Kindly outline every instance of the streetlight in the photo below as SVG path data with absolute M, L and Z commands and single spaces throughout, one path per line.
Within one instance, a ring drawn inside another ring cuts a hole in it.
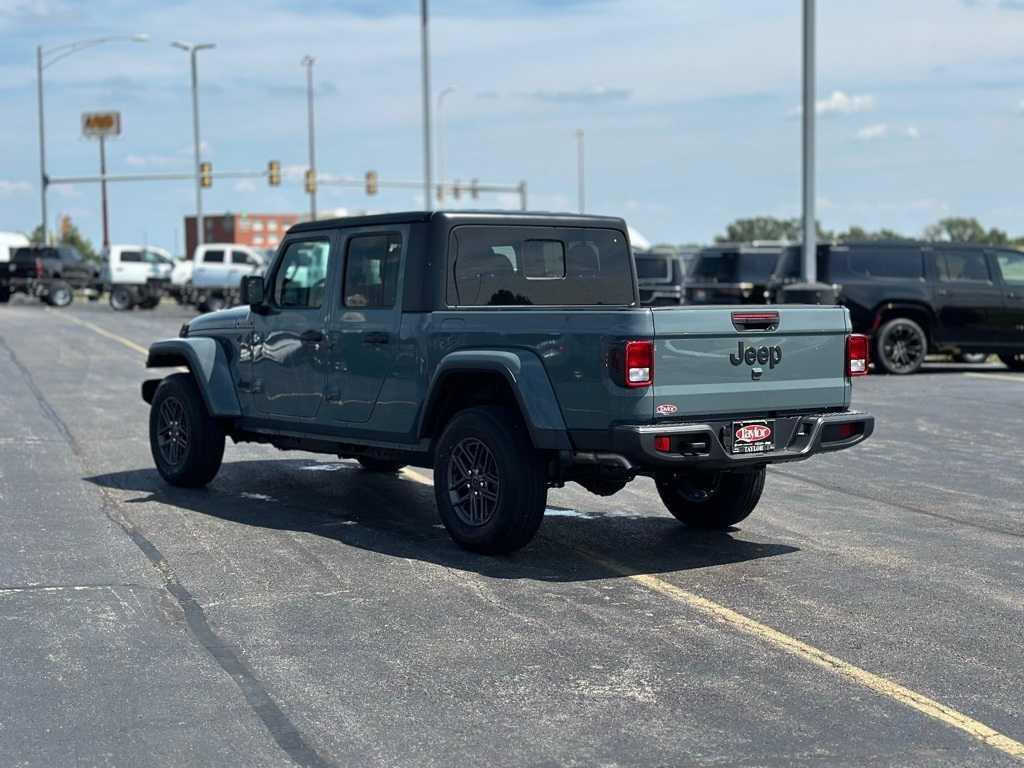
M 448 86 L 439 93 L 437 100 L 436 116 L 437 136 L 437 150 L 439 185 L 438 194 L 439 201 L 443 206 L 445 193 L 445 181 L 446 167 L 444 128 L 444 124 L 442 118 L 442 109 L 445 97 L 457 89 L 453 86 Z
M 815 0 L 803 0 L 803 103 L 802 107 L 803 161 L 802 207 L 803 211 L 803 279 L 807 284 L 817 283 L 816 245 L 815 186 L 815 112 L 816 107 L 815 42 Z
M 312 183 L 309 187 L 311 220 L 317 220 L 316 184 L 315 145 L 314 122 L 314 102 L 313 69 L 315 58 L 307 54 L 301 61 L 301 65 L 306 67 L 307 73 L 308 130 L 309 169 L 312 179 Z
M 190 54 L 191 72 L 191 84 L 193 115 L 194 161 L 194 169 L 196 188 L 196 245 L 202 245 L 204 241 L 204 223 L 202 213 L 202 199 L 200 173 L 200 148 L 198 102 L 197 73 L 197 53 L 202 50 L 215 48 L 215 44 L 211 43 L 193 44 L 175 40 L 171 45 Z
M 127 36 L 108 36 L 81 40 L 44 49 L 41 44 L 37 46 L 37 91 L 40 167 L 41 193 L 41 230 L 44 244 L 47 240 L 47 198 L 48 176 L 46 170 L 43 82 L 43 71 L 57 62 L 77 52 L 106 43 L 123 41 L 146 42 L 150 38 L 146 33 Z
M 432 206 L 431 128 L 430 123 L 430 85 L 429 62 L 428 9 L 428 0 L 421 0 L 420 4 L 421 16 L 421 58 L 424 146 L 424 189 L 425 209 L 430 210 Z

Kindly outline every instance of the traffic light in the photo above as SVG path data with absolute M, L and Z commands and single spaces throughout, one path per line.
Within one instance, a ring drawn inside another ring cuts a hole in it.
M 479 197 L 479 180 L 475 178 L 471 181 L 470 191 L 472 199 L 477 200 Z
M 377 171 L 366 171 L 365 182 L 366 195 L 375 195 L 378 191 L 378 178 Z
M 212 168 L 212 163 L 207 161 L 201 162 L 199 167 L 200 173 L 200 186 L 203 188 L 211 188 L 213 183 Z
M 282 179 L 280 161 L 273 160 L 268 162 L 268 180 L 270 186 L 279 186 Z
M 315 192 L 317 188 L 317 181 L 315 171 L 312 169 L 307 169 L 305 173 L 305 191 L 311 194 Z

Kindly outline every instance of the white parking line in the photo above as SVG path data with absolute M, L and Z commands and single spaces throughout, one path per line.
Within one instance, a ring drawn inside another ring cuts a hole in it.
M 1019 375 L 995 373 L 964 372 L 963 376 L 979 379 L 985 379 L 1005 381 L 1010 381 L 1015 383 L 1024 384 L 1024 375 Z

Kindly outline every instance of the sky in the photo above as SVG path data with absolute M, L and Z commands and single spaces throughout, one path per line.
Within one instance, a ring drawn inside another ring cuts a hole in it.
M 449 86 L 437 142 L 445 148 L 447 178 L 511 185 L 526 180 L 531 210 L 576 210 L 576 130 L 585 131 L 586 212 L 623 216 L 652 242 L 708 242 L 735 218 L 759 215 L 794 217 L 800 214 L 801 1 L 797 0 L 431 0 L 432 101 Z M 372 168 L 384 180 L 421 180 L 423 169 L 419 16 L 417 0 L 91 0 L 0 0 L 0 230 L 30 231 L 40 219 L 34 50 L 99 36 L 148 33 L 148 43 L 116 42 L 78 52 L 44 70 L 48 168 L 52 177 L 97 174 L 98 147 L 80 135 L 81 112 L 114 108 L 122 113 L 123 135 L 107 144 L 109 173 L 189 171 L 192 147 L 188 57 L 170 41 L 214 42 L 217 48 L 199 53 L 200 109 L 204 156 L 217 171 L 263 170 L 272 158 L 286 169 L 284 185 L 271 189 L 264 180 L 218 180 L 203 196 L 206 212 L 301 212 L 309 209 L 301 178 L 308 152 L 304 54 L 315 56 L 317 159 L 321 174 L 359 177 Z M 913 235 L 945 215 L 977 216 L 985 224 L 1024 234 L 1024 0 L 818 0 L 818 216 L 825 228 L 888 227 Z M 110 184 L 111 239 L 183 249 L 182 217 L 194 209 L 194 189 L 189 181 Z M 391 211 L 423 208 L 422 193 L 414 189 L 389 190 L 368 198 L 362 189 L 324 186 L 318 195 L 321 211 Z M 100 241 L 99 185 L 80 184 L 50 187 L 50 220 L 67 213 L 89 238 Z M 516 195 L 490 194 L 446 207 L 516 208 Z

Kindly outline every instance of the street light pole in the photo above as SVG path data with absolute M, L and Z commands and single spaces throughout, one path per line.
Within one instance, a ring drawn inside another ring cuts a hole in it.
M 197 53 L 202 50 L 215 48 L 215 44 L 210 43 L 198 44 L 193 44 L 176 41 L 170 45 L 190 53 L 191 85 L 193 121 L 194 161 L 194 170 L 196 201 L 196 246 L 202 245 L 204 241 L 204 223 L 202 209 L 202 191 L 200 175 L 201 152 L 197 76 Z
M 443 114 L 442 109 L 445 97 L 456 90 L 453 86 L 448 86 L 439 93 L 437 100 L 436 122 L 437 132 L 438 189 L 438 197 L 439 203 L 443 205 L 445 196 L 446 156 L 444 129 L 445 125 L 442 119 Z
M 301 61 L 302 65 L 306 67 L 307 73 L 308 130 L 309 167 L 315 183 L 316 173 L 315 150 L 314 115 L 314 96 L 313 73 L 314 57 L 306 54 Z M 317 216 L 316 183 L 310 187 L 310 214 L 312 220 L 316 220 Z
M 577 141 L 577 167 L 578 185 L 578 203 L 579 213 L 583 214 L 585 210 L 585 195 L 584 172 L 584 133 L 583 129 L 577 129 L 576 133 Z
M 424 166 L 424 188 L 425 210 L 432 210 L 432 177 L 431 144 L 430 103 L 429 43 L 428 26 L 428 0 L 420 0 L 421 18 L 421 51 L 422 61 L 421 65 L 422 77 Z
M 817 283 L 815 192 L 815 116 L 816 102 L 815 41 L 815 0 L 803 0 L 803 103 L 802 107 L 803 141 L 803 182 L 802 186 L 803 228 L 803 279 L 808 284 Z
M 56 46 L 45 50 L 41 45 L 37 45 L 36 67 L 37 71 L 37 95 L 40 171 L 41 231 L 44 244 L 48 242 L 47 225 L 48 214 L 47 207 L 47 191 L 49 183 L 46 168 L 43 73 L 44 69 L 64 58 L 82 50 L 109 42 L 124 41 L 145 42 L 149 39 L 147 34 L 137 34 L 130 36 L 111 36 L 81 40 Z M 44 60 L 49 55 L 49 61 Z
M 101 209 L 102 217 L 103 251 L 109 253 L 110 240 L 109 235 L 108 203 L 107 196 L 106 167 L 105 140 L 105 136 L 101 134 L 98 138 L 99 140 L 100 162 L 100 174 L 103 180 L 101 182 Z

